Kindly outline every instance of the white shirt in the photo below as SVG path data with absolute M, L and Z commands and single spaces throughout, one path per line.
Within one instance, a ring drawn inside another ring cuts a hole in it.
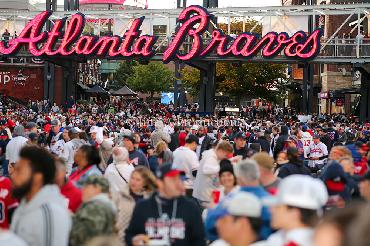
M 193 151 L 189 148 L 185 146 L 182 146 L 178 148 L 173 152 L 173 168 L 176 169 L 184 171 L 186 176 L 187 180 L 185 180 L 184 185 L 186 189 L 193 189 L 193 183 L 195 178 L 193 177 L 192 172 L 199 169 L 199 162 L 198 157 L 194 151 Z
M 268 246 L 283 246 L 289 243 L 294 243 L 300 246 L 312 246 L 313 244 L 313 230 L 310 228 L 302 228 L 300 229 L 294 229 L 287 232 L 281 231 L 281 230 L 271 235 L 270 236 L 266 241 Z
M 199 138 L 199 143 L 196 150 L 196 153 L 198 157 L 198 160 L 201 156 L 200 157 L 201 153 L 201 150 L 202 144 L 205 138 L 205 136 L 203 136 Z
M 128 185 L 131 175 L 134 170 L 134 166 L 127 163 L 113 163 L 109 165 L 108 166 L 104 175 L 108 180 L 110 184 L 110 189 L 112 193 L 118 192 L 123 189 L 124 186 Z
M 212 191 L 219 188 L 220 186 L 218 173 L 220 169 L 220 162 L 217 158 L 216 153 L 214 149 L 209 149 L 211 150 L 204 151 L 202 156 L 203 156 L 202 160 L 200 161 L 200 165 L 198 169 L 197 175 L 194 182 L 194 186 L 193 197 L 194 197 L 204 202 L 211 202 L 211 197 Z
M 21 148 L 27 144 L 28 139 L 22 136 L 19 136 L 12 138 L 9 142 L 6 149 L 6 160 L 10 161 L 8 162 L 11 163 L 17 163 L 15 162 L 19 159 L 19 155 Z
M 324 143 L 320 142 L 317 144 L 316 145 L 313 141 L 309 147 L 309 157 L 318 158 L 328 155 L 328 152 L 327 147 Z M 309 166 L 311 167 L 315 167 L 316 165 L 320 165 L 324 164 L 325 159 L 322 160 L 310 160 L 309 162 Z
M 58 142 L 60 137 L 62 134 L 62 132 L 59 132 L 59 133 L 52 137 L 50 145 L 50 150 L 52 153 L 56 153 L 58 151 L 56 150 L 57 146 L 56 143 Z
M 65 143 L 63 153 L 59 156 L 62 158 L 66 161 L 67 176 L 69 176 L 71 174 L 74 161 L 74 157 L 76 152 L 77 152 L 78 148 L 84 144 L 84 140 L 83 140 L 76 138 L 77 139 L 72 139 L 72 140 Z
M 302 132 L 302 136 L 301 140 L 303 144 L 304 154 L 304 156 L 306 159 L 309 152 L 311 143 L 313 142 L 313 139 L 310 133 L 308 132 Z

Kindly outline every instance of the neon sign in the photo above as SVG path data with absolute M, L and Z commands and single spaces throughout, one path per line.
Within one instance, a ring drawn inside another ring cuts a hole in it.
M 320 38 L 323 32 L 319 29 L 307 35 L 302 30 L 291 36 L 285 33 L 279 33 L 271 32 L 260 38 L 256 33 L 243 33 L 234 38 L 217 29 L 212 32 L 212 40 L 205 45 L 201 39 L 208 28 L 211 16 L 206 9 L 199 6 L 190 6 L 182 11 L 178 18 L 180 27 L 163 53 L 163 63 L 176 59 L 185 61 L 197 58 L 202 58 L 214 54 L 220 57 L 231 56 L 250 58 L 261 52 L 263 57 L 270 58 L 282 53 L 288 58 L 301 59 L 312 59 L 317 55 L 320 49 Z M 52 29 L 47 32 L 41 32 L 52 13 L 46 10 L 38 15 L 27 24 L 17 38 L 11 40 L 6 43 L 0 41 L 0 53 L 6 55 L 15 55 L 23 45 L 28 45 L 28 52 L 36 57 L 53 56 L 91 56 L 116 58 L 121 57 L 139 57 L 148 59 L 155 54 L 154 47 L 158 37 L 147 35 L 141 35 L 140 29 L 145 17 L 135 19 L 123 36 L 104 36 L 82 35 L 85 24 L 84 14 L 77 13 L 72 16 L 67 24 L 66 18 L 55 20 Z M 187 51 L 180 51 L 184 44 L 188 39 L 192 40 Z

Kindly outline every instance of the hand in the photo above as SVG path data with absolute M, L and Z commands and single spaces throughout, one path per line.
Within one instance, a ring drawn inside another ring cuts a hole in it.
M 132 242 L 133 246 L 140 246 L 147 245 L 147 244 L 149 241 L 149 237 L 147 235 L 143 234 L 139 234 L 134 237 L 133 236 Z

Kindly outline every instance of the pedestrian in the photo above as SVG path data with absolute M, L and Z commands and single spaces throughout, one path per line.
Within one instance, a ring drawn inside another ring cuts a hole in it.
M 229 198 L 216 224 L 218 233 L 221 240 L 218 240 L 209 245 L 214 246 L 244 245 L 254 246 L 261 245 L 256 241 L 259 241 L 259 232 L 263 223 L 261 218 L 262 210 L 262 203 L 253 193 L 243 192 Z
M 184 171 L 185 172 L 186 180 L 184 181 L 184 185 L 186 190 L 186 194 L 191 198 L 193 191 L 193 185 L 199 166 L 199 162 L 198 157 L 195 151 L 199 145 L 199 138 L 196 136 L 191 134 L 186 137 L 185 145 L 180 147 L 174 151 L 173 156 L 174 156 L 173 161 L 173 168 Z
M 134 170 L 135 169 L 133 165 L 129 164 L 129 154 L 126 148 L 122 147 L 114 147 L 112 154 L 113 159 L 113 163 L 110 164 L 105 171 L 104 176 L 106 177 L 110 184 L 111 193 L 118 193 L 127 186 L 130 180 L 131 175 Z
M 56 169 L 54 158 L 47 150 L 36 146 L 24 146 L 19 153 L 19 159 L 16 164 L 12 175 L 13 187 L 12 193 L 15 198 L 20 199 L 20 204 L 13 216 L 11 226 L 11 230 L 25 241 L 28 245 L 33 246 L 48 245 L 63 246 L 68 245 L 68 239 L 71 227 L 71 219 L 66 206 L 65 200 L 60 193 L 59 188 L 54 184 Z
M 128 134 L 123 136 L 123 145 L 129 152 L 129 162 L 134 166 L 142 165 L 148 167 L 149 167 L 149 163 L 145 155 L 140 151 L 134 148 L 136 147 L 134 146 L 136 142 L 132 134 Z
M 297 148 L 292 147 L 287 149 L 287 157 L 289 161 L 288 163 L 281 165 L 280 166 L 278 174 L 278 177 L 282 179 L 290 175 L 297 174 L 307 175 L 311 175 L 311 173 L 310 169 L 305 166 L 303 162 L 300 158 L 300 153 L 299 153 Z
M 317 223 L 324 206 L 328 200 L 328 196 L 325 185 L 319 180 L 306 175 L 293 175 L 282 180 L 278 188 L 278 193 L 269 200 L 265 200 L 265 203 L 271 207 L 271 226 L 278 231 L 271 235 L 267 240 L 267 245 L 281 246 L 292 245 L 311 246 L 312 244 L 314 233 L 313 229 Z
M 26 145 L 28 141 L 28 139 L 24 137 L 24 127 L 21 125 L 19 125 L 14 128 L 13 134 L 13 138 L 8 142 L 6 149 L 6 157 L 5 157 L 9 164 L 13 165 L 17 162 L 19 158 L 19 154 L 22 147 Z
M 270 197 L 269 193 L 267 193 L 259 183 L 260 175 L 258 165 L 254 160 L 246 159 L 236 165 L 235 173 L 237 178 L 237 182 L 240 188 L 235 192 L 229 195 L 231 196 L 246 192 L 251 193 L 258 197 L 261 201 Z M 220 214 L 219 212 L 227 202 L 227 196 L 223 201 L 218 204 L 214 209 L 209 210 L 206 220 L 205 224 L 206 224 L 207 233 L 215 229 L 216 223 L 219 218 Z M 272 231 L 270 226 L 270 222 L 271 216 L 268 209 L 265 205 L 262 209 L 262 219 L 263 221 L 261 229 L 259 232 L 259 237 L 262 239 L 266 239 L 270 235 Z M 217 238 L 209 238 L 211 241 Z M 213 235 L 210 232 L 209 235 Z
M 156 174 L 157 178 L 158 193 L 153 194 L 150 198 L 137 204 L 134 210 L 131 221 L 126 231 L 125 238 L 127 245 L 142 245 L 145 243 L 149 243 L 160 245 L 171 245 L 175 246 L 182 245 L 193 245 L 195 246 L 206 245 L 204 237 L 204 230 L 200 210 L 195 203 L 182 195 L 184 192 L 184 186 L 180 176 L 182 172 L 171 168 L 171 164 L 167 164 L 162 166 L 158 169 Z
M 316 134 L 313 137 L 313 143 L 310 144 L 308 152 L 309 161 L 308 165 L 312 172 L 316 172 L 322 168 L 324 167 L 326 159 L 328 158 L 328 151 L 327 146 L 323 143 L 322 143 L 320 139 L 320 135 Z
M 211 147 L 212 149 L 212 144 L 214 140 L 214 139 L 210 137 L 208 133 L 206 133 L 205 128 L 201 126 L 202 127 L 199 127 L 197 132 L 197 136 L 199 140 L 199 143 L 196 150 L 196 153 L 199 159 L 200 160 L 204 151 L 209 150 Z
M 74 160 L 75 155 L 77 151 L 82 145 L 87 144 L 85 140 L 80 139 L 79 136 L 80 131 L 74 127 L 68 130 L 68 137 L 69 141 L 68 141 L 64 144 L 64 148 L 63 151 L 60 156 L 62 158 L 66 161 L 67 173 L 68 177 L 71 173 L 73 168 Z
M 252 159 L 256 161 L 258 165 L 260 173 L 260 182 L 266 191 L 273 195 L 277 192 L 277 188 L 281 180 L 280 178 L 275 176 L 273 172 L 274 166 L 274 161 L 273 159 L 268 153 L 264 152 L 253 154 Z
M 70 212 L 75 213 L 80 206 L 82 202 L 82 195 L 81 190 L 76 187 L 71 181 L 67 179 L 66 174 L 66 164 L 64 160 L 56 156 L 55 160 L 56 168 L 56 172 L 55 183 L 59 186 L 61 194 L 63 195 L 66 200 L 67 205 Z
M 198 200 L 202 207 L 206 208 L 210 204 L 212 197 L 212 191 L 219 188 L 219 178 L 218 174 L 220 169 L 220 164 L 221 160 L 226 159 L 232 155 L 233 151 L 233 147 L 229 142 L 225 141 L 220 141 L 215 148 L 208 150 L 203 153 L 203 157 L 200 163 L 193 186 L 193 197 Z
M 114 227 L 115 223 L 116 209 L 113 203 L 109 197 L 109 183 L 107 179 L 102 176 L 91 175 L 84 182 L 82 190 L 82 196 L 83 202 L 81 206 L 73 217 L 73 224 L 70 236 L 69 243 L 70 246 L 77 246 L 84 245 L 88 240 L 101 235 L 110 235 L 114 234 Z
M 169 148 L 172 152 L 176 150 L 179 146 L 179 133 L 180 129 L 179 126 L 175 125 L 174 128 L 174 132 L 170 135 L 171 139 L 170 143 L 168 145 Z
M 125 232 L 130 222 L 134 208 L 136 204 L 144 199 L 148 199 L 156 190 L 156 179 L 154 175 L 150 171 L 148 168 L 141 166 L 137 166 L 131 174 L 128 185 L 124 187 L 116 194 L 112 194 L 113 200 L 117 208 L 117 220 L 116 227 L 118 231 L 119 238 L 123 239 L 125 236 Z
M 1 177 L 0 178 L 0 190 L 2 193 L 1 197 L 0 195 L 1 212 L 0 229 L 8 229 L 9 227 L 11 215 L 12 215 L 19 204 L 17 199 L 14 198 L 11 191 L 12 191 L 12 183 L 10 178 L 3 176 Z
M 234 191 L 236 191 L 240 188 L 238 187 L 233 165 L 229 160 L 225 159 L 220 162 L 219 181 L 220 179 L 220 188 L 212 192 L 213 203 L 216 204 L 220 201 L 222 201 L 226 196 Z
M 244 132 L 239 132 L 235 134 L 233 147 L 234 151 L 234 156 L 241 156 L 242 158 L 243 159 L 248 158 L 252 155 L 252 151 L 248 148 L 246 144 L 247 142 L 247 138 Z
M 87 145 L 82 145 L 77 151 L 75 155 L 74 160 L 77 166 L 72 172 L 73 173 L 69 176 L 69 180 L 78 188 L 82 188 L 84 182 L 89 176 L 98 175 L 98 176 L 103 174 L 97 165 L 101 162 L 101 158 L 97 149 L 95 146 Z
M 163 130 L 164 126 L 164 125 L 163 121 L 159 120 L 155 122 L 155 130 L 152 132 L 151 137 L 151 143 L 153 146 L 157 146 L 156 145 L 159 141 L 163 141 L 169 144 L 171 140 L 171 138 L 169 134 Z

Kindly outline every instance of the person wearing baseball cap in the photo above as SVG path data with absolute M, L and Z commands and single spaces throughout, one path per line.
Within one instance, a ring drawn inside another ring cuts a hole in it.
M 144 243 L 158 243 L 154 245 L 197 245 L 201 246 L 206 245 L 203 224 L 199 207 L 192 201 L 184 196 L 185 189 L 182 179 L 183 172 L 181 170 L 173 169 L 171 164 L 164 164 L 158 168 L 156 172 L 158 192 L 153 194 L 149 199 L 144 200 L 137 204 L 134 210 L 131 221 L 126 231 L 125 240 L 127 245 L 144 245 Z
M 326 145 L 320 141 L 320 135 L 318 134 L 314 134 L 313 138 L 313 142 L 309 145 L 308 152 L 307 156 L 309 157 L 309 161 L 308 165 L 312 172 L 316 172 L 321 169 L 324 165 L 325 161 L 328 157 L 328 150 Z
M 254 194 L 247 192 L 241 192 L 227 198 L 223 204 L 220 211 L 220 215 L 216 223 L 216 227 L 220 238 L 212 243 L 210 246 L 233 245 L 260 245 L 256 242 L 259 238 L 259 234 L 262 224 L 261 213 L 262 215 L 262 203 Z
M 369 171 L 359 179 L 359 188 L 361 197 L 368 203 L 370 203 L 370 171 Z
M 324 184 L 321 180 L 305 175 L 291 175 L 281 181 L 276 196 L 263 200 L 264 204 L 271 207 L 271 226 L 278 231 L 270 236 L 267 240 L 268 245 L 280 246 L 289 245 L 294 245 L 307 246 L 312 244 L 313 236 L 313 229 L 316 224 L 320 214 L 322 214 L 322 210 L 328 200 L 328 193 Z
M 244 159 L 251 156 L 249 155 L 252 153 L 254 153 L 247 147 L 246 142 L 247 144 L 247 137 L 245 133 L 243 132 L 238 132 L 235 134 L 233 147 L 234 149 L 234 156 L 242 156 L 243 160 Z
M 82 198 L 83 202 L 81 206 L 77 211 L 73 218 L 72 230 L 71 231 L 69 245 L 74 246 L 84 245 L 87 241 L 96 236 L 113 234 L 115 231 L 115 226 L 116 208 L 115 206 L 109 197 L 109 182 L 105 177 L 101 176 L 91 175 L 85 181 L 82 190 Z
M 133 134 L 126 132 L 123 136 L 123 145 L 129 152 L 129 157 L 130 163 L 134 165 L 135 166 L 141 165 L 145 166 L 149 168 L 150 167 L 149 164 L 148 160 L 144 154 L 140 151 L 135 148 L 135 145 L 136 141 L 133 135 Z

